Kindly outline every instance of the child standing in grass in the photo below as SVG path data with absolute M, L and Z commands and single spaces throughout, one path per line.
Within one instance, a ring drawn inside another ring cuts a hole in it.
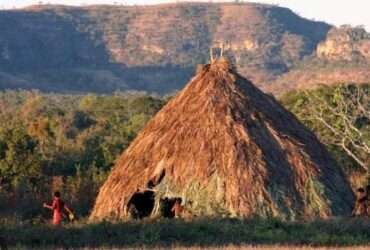
M 68 213 L 70 218 L 74 217 L 72 212 L 65 204 L 60 198 L 61 196 L 59 191 L 56 191 L 54 194 L 52 205 L 49 205 L 45 203 L 43 205 L 44 207 L 49 209 L 53 211 L 53 217 L 52 224 L 55 225 L 60 225 L 63 218 L 63 212 L 65 209 Z

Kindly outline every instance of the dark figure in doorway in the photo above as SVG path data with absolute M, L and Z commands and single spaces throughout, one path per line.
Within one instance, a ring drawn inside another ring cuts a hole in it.
M 364 189 L 362 188 L 358 188 L 356 194 L 356 199 L 355 206 L 352 213 L 352 216 L 366 216 L 367 214 L 367 195 Z
M 182 213 L 184 209 L 184 208 L 181 204 L 182 200 L 181 198 L 177 198 L 171 210 L 174 214 L 175 219 L 176 218 L 180 218 Z
M 366 190 L 366 206 L 367 210 L 366 213 L 367 211 L 367 216 L 370 217 L 370 185 L 367 185 Z

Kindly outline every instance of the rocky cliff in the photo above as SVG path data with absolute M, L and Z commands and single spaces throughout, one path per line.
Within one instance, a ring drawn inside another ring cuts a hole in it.
M 370 34 L 366 30 L 361 27 L 342 26 L 338 28 L 332 28 L 328 33 L 326 39 L 319 43 L 314 53 L 293 67 L 286 73 L 281 75 L 271 84 L 265 86 L 265 90 L 277 94 L 294 89 L 312 88 L 320 84 L 326 85 L 347 83 L 356 84 L 370 83 Z
M 334 28 L 328 32 L 327 39 L 319 44 L 316 51 L 318 58 L 328 59 L 334 61 L 347 60 L 345 61 L 362 60 L 370 61 L 370 34 L 364 29 L 359 27 L 355 28 L 348 26 L 343 26 L 340 28 Z

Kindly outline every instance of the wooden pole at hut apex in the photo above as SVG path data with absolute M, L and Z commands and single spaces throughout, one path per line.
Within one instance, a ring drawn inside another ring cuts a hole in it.
M 223 42 L 219 42 L 217 46 L 211 46 L 210 49 L 210 62 L 212 63 L 218 59 L 223 58 L 224 50 L 224 44 Z M 214 54 L 214 50 L 216 49 L 220 49 L 220 53 L 218 57 L 217 58 L 217 53 L 215 56 Z

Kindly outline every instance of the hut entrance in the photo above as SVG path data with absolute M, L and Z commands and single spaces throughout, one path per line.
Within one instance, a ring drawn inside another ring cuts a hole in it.
M 128 211 L 131 218 L 138 219 L 142 219 L 142 218 L 150 216 L 154 207 L 155 201 L 155 195 L 153 191 L 145 191 L 143 192 L 139 192 L 134 194 L 130 200 L 128 204 Z
M 171 198 L 167 198 L 167 197 L 165 198 L 160 200 L 161 216 L 165 218 L 174 218 L 175 216 L 175 212 L 174 214 L 173 208 L 175 204 L 176 200 L 180 200 L 181 202 L 181 198 L 177 197 Z

